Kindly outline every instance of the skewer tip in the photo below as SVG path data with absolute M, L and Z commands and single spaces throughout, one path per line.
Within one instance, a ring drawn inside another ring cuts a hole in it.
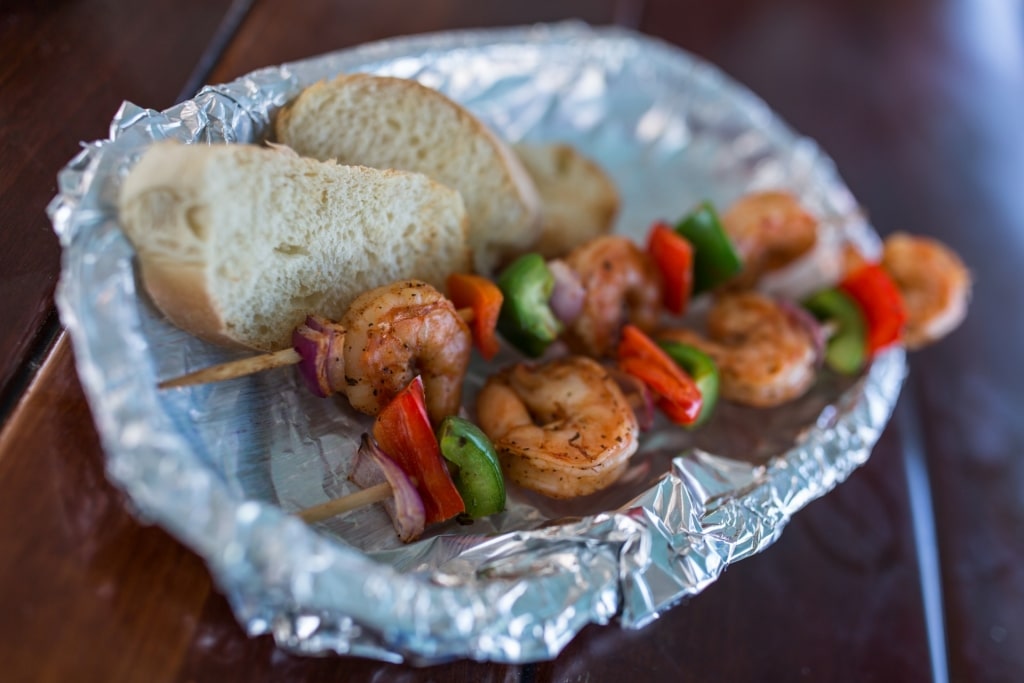
M 296 364 L 301 361 L 301 357 L 293 347 L 272 353 L 259 355 L 205 368 L 188 374 L 162 381 L 157 384 L 159 389 L 175 388 L 231 379 L 279 367 Z

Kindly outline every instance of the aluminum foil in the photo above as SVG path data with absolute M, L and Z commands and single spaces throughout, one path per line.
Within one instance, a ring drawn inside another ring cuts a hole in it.
M 366 422 L 339 401 L 311 397 L 290 368 L 187 390 L 157 391 L 156 381 L 239 355 L 198 341 L 163 321 L 138 285 L 132 249 L 119 228 L 115 201 L 121 180 L 146 146 L 163 137 L 199 144 L 264 140 L 275 111 L 306 85 L 341 72 L 364 71 L 418 79 L 458 100 L 511 141 L 568 141 L 599 161 L 616 178 L 625 202 L 617 229 L 639 237 L 655 218 L 677 218 L 705 197 L 722 205 L 753 188 L 788 187 L 824 220 L 826 239 L 852 238 L 871 250 L 878 242 L 828 158 L 809 140 L 790 131 L 758 98 L 711 66 L 678 49 L 632 32 L 574 24 L 453 33 L 390 40 L 250 74 L 232 83 L 204 88 L 195 98 L 161 113 L 125 103 L 112 121 L 109 139 L 88 143 L 59 175 L 59 193 L 48 209 L 64 250 L 57 304 L 74 343 L 78 368 L 105 449 L 109 477 L 126 491 L 138 517 L 162 525 L 202 556 L 249 634 L 271 633 L 282 648 L 301 653 L 339 652 L 384 660 L 431 663 L 459 657 L 521 663 L 553 657 L 588 622 L 638 628 L 715 580 L 727 565 L 769 547 L 795 512 L 836 485 L 867 459 L 894 406 L 905 372 L 905 355 L 898 348 L 879 357 L 862 377 L 844 382 L 826 373 L 807 396 L 780 409 L 758 411 L 724 404 L 707 427 L 692 433 L 658 422 L 620 483 L 593 497 L 560 503 L 513 490 L 507 512 L 469 526 L 444 525 L 420 542 L 402 547 L 377 506 L 310 528 L 288 513 L 352 490 L 346 472 Z M 475 365 L 469 379 L 468 406 L 488 369 Z

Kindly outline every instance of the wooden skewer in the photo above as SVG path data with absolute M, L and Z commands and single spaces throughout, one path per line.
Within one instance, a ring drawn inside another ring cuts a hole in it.
M 297 364 L 303 359 L 294 348 L 287 348 L 276 352 L 254 356 L 213 366 L 160 382 L 157 388 L 162 389 L 189 386 L 227 380 L 280 367 Z M 471 323 L 475 316 L 472 308 L 463 308 L 456 311 L 465 323 Z
M 254 356 L 202 369 L 179 377 L 164 381 L 158 384 L 159 389 L 173 388 L 226 380 L 275 368 L 295 364 L 301 361 L 301 355 L 293 348 L 288 348 L 273 353 Z
M 298 517 L 310 524 L 322 521 L 349 511 L 390 498 L 393 494 L 391 485 L 385 482 L 378 484 L 356 492 L 303 510 L 297 513 Z

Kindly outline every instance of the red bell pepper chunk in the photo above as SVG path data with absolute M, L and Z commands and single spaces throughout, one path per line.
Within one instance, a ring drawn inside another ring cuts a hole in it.
M 838 287 L 856 301 L 864 316 L 867 327 L 867 350 L 869 355 L 873 355 L 880 350 L 901 340 L 904 327 L 907 320 L 907 314 L 901 293 L 891 278 L 880 265 L 868 263 L 858 267 L 848 274 Z
M 684 313 L 693 292 L 694 254 L 693 247 L 687 239 L 676 232 L 666 222 L 658 222 L 653 225 L 648 238 L 648 251 L 662 276 L 663 288 L 663 304 L 668 311 L 678 315 Z
M 474 312 L 470 324 L 475 344 L 484 360 L 491 360 L 501 348 L 496 333 L 496 328 L 504 297 L 498 286 L 486 278 L 469 274 L 453 273 L 447 279 L 447 287 L 449 295 L 456 308 L 469 308 Z
M 373 427 L 373 435 L 382 449 L 403 471 L 411 479 L 424 504 L 426 525 L 447 520 L 465 511 L 465 505 L 447 471 L 426 409 L 424 388 L 421 377 L 417 376 L 378 414 Z
M 658 405 L 673 422 L 685 425 L 693 424 L 700 414 L 703 401 L 701 393 L 695 381 L 673 361 L 671 357 L 643 332 L 631 324 L 626 324 L 623 329 L 617 356 L 620 369 L 643 380 L 659 398 Z

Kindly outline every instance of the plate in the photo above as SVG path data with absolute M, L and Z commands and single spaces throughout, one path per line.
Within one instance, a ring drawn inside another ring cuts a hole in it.
M 637 629 L 714 581 L 726 566 L 769 547 L 795 512 L 839 483 L 867 459 L 894 406 L 907 367 L 902 349 L 885 352 L 857 379 L 843 382 L 825 373 L 805 398 L 768 412 L 723 405 L 707 428 L 691 433 L 660 422 L 644 439 L 624 479 L 602 494 L 560 503 L 513 491 L 507 512 L 469 526 L 443 525 L 415 545 L 399 545 L 383 512 L 372 507 L 312 528 L 288 513 L 349 491 L 346 471 L 366 422 L 340 402 L 309 396 L 291 368 L 188 390 L 157 391 L 156 381 L 240 355 L 199 341 L 163 321 L 139 286 L 132 250 L 118 226 L 115 197 L 126 173 L 152 141 L 172 137 L 194 144 L 262 141 L 276 111 L 308 84 L 342 72 L 363 71 L 417 79 L 461 102 L 510 141 L 569 141 L 602 164 L 618 182 L 625 203 L 616 229 L 639 238 L 655 218 L 676 218 L 705 198 L 722 205 L 755 188 L 786 188 L 822 219 L 830 239 L 852 239 L 870 249 L 878 240 L 830 161 L 814 142 L 793 132 L 759 99 L 710 65 L 678 49 L 639 34 L 572 23 L 490 31 L 455 32 L 391 40 L 255 72 L 228 84 L 204 88 L 195 98 L 160 113 L 124 103 L 111 124 L 111 138 L 91 143 L 59 173 L 59 193 L 48 209 L 64 250 L 57 305 L 73 340 L 78 368 L 106 453 L 108 476 L 125 491 L 138 517 L 160 524 L 203 557 L 248 634 L 272 633 L 280 646 L 298 653 L 338 652 L 390 661 L 428 663 L 461 657 L 510 663 L 552 658 L 589 622 Z M 467 383 L 470 399 L 488 368 L 474 365 Z

